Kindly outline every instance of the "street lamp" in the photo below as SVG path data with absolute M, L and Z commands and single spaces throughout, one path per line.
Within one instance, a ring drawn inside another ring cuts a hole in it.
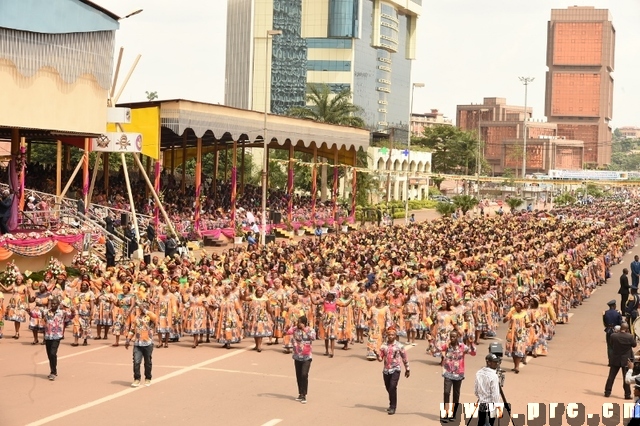
M 266 245 L 266 213 L 267 191 L 267 170 L 268 166 L 267 157 L 269 140 L 267 137 L 267 118 L 270 107 L 269 97 L 270 91 L 269 92 L 270 85 L 269 76 L 270 64 L 271 66 L 269 55 L 269 44 L 270 40 L 273 36 L 282 34 L 282 30 L 267 30 L 265 44 L 265 71 L 264 94 L 264 111 L 263 134 L 263 158 L 262 181 L 262 221 L 261 234 L 262 244 Z
M 143 9 L 139 9 L 135 11 L 130 13 L 123 17 L 119 19 L 119 21 L 122 20 L 129 18 L 142 12 L 143 12 Z
M 519 77 L 519 79 L 525 87 L 525 99 L 524 110 L 523 133 L 523 152 L 522 175 L 523 180 L 526 174 L 526 160 L 527 138 L 527 123 L 528 119 L 527 104 L 528 84 L 534 81 L 534 77 Z
M 407 148 L 407 170 L 405 186 L 406 190 L 405 195 L 405 224 L 408 224 L 409 190 L 409 180 L 411 169 L 410 171 L 411 163 L 410 158 L 411 139 L 412 127 L 411 127 L 413 107 L 414 91 L 416 87 L 420 88 L 425 87 L 424 83 L 413 82 L 412 86 L 410 104 L 410 109 L 408 125 Z
M 478 199 L 480 196 L 480 183 L 479 179 L 481 172 L 481 142 L 482 144 L 481 137 L 481 121 L 482 113 L 490 111 L 488 109 L 477 109 L 478 117 L 477 115 L 478 123 L 478 137 L 477 160 L 476 158 L 477 166 L 477 189 Z

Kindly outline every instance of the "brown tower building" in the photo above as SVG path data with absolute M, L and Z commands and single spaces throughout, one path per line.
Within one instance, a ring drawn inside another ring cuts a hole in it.
M 611 75 L 614 69 L 615 31 L 611 21 L 611 16 L 608 10 L 591 7 L 574 6 L 566 9 L 553 9 L 548 26 L 547 66 L 548 70 L 546 77 L 545 113 L 549 123 L 557 123 L 557 135 L 567 139 L 584 141 L 584 162 L 600 165 L 609 164 L 611 159 L 611 147 L 612 135 L 609 123 L 612 117 L 613 89 L 613 79 Z

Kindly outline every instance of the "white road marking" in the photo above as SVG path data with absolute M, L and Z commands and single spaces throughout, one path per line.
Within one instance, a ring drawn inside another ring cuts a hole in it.
M 283 420 L 281 419 L 273 419 L 263 424 L 262 426 L 273 426 L 281 422 Z
M 76 413 L 113 400 L 144 388 L 143 386 L 138 388 L 129 388 L 95 400 L 38 420 L 27 425 L 28 426 L 40 426 Z M 153 380 L 154 384 L 182 375 L 191 371 L 199 369 L 205 366 L 234 356 L 246 352 L 247 349 L 238 349 L 221 356 L 207 360 L 197 364 L 177 370 Z
M 92 352 L 100 350 L 107 348 L 111 348 L 110 344 L 109 346 L 102 346 L 95 348 L 89 349 L 84 351 L 78 352 L 63 356 L 59 357 L 58 356 L 58 361 L 73 357 Z M 49 360 L 37 363 L 37 365 L 42 365 L 47 364 L 50 362 L 48 361 Z

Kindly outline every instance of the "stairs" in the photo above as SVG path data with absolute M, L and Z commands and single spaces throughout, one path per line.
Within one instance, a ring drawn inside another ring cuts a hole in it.
M 274 233 L 277 237 L 282 238 L 293 239 L 294 235 L 294 231 L 290 231 L 280 228 L 274 228 Z

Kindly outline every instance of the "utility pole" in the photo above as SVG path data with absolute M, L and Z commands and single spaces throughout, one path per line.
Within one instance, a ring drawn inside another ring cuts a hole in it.
M 535 78 L 531 77 L 519 77 L 519 79 L 525 87 L 524 117 L 523 126 L 523 153 L 522 168 L 521 177 L 524 179 L 526 175 L 526 168 L 527 146 L 527 122 L 528 120 L 527 103 L 528 87 L 529 83 L 533 82 Z

